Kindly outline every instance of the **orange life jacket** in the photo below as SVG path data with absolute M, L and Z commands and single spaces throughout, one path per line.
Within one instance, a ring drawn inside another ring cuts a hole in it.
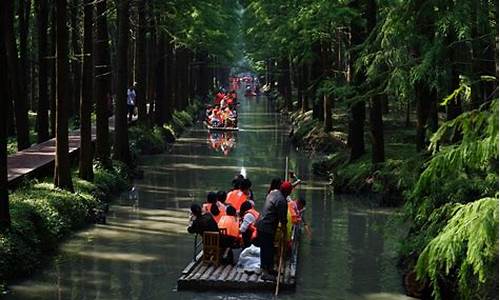
M 240 236 L 238 221 L 237 222 L 236 217 L 232 216 L 225 215 L 220 218 L 218 225 L 219 229 L 226 229 L 227 231 L 227 235 L 232 237 L 239 238 Z
M 218 201 L 217 205 L 219 209 L 220 213 L 216 216 L 212 215 L 212 216 L 217 224 L 223 216 L 226 215 L 225 210 L 225 208 L 223 204 L 219 202 Z M 213 203 L 204 203 L 202 206 L 202 210 L 206 213 L 211 213 L 210 211 L 212 204 Z M 220 203 L 220 205 L 218 204 Z
M 247 200 L 247 195 L 240 190 L 235 190 L 228 193 L 226 199 L 226 204 L 228 204 L 232 206 L 238 211 L 240 210 L 241 204 Z
M 299 210 L 296 202 L 292 200 L 288 202 L 288 210 L 290 214 L 291 218 L 291 223 L 294 224 L 299 224 L 301 221 L 300 211 Z

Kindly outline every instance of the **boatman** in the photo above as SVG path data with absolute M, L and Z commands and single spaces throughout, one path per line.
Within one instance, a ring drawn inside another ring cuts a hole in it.
M 283 230 L 286 230 L 288 205 L 287 204 L 286 198 L 292 191 L 293 187 L 291 183 L 285 180 L 281 185 L 279 190 L 275 189 L 269 192 L 267 196 L 259 219 L 257 222 L 257 229 L 260 248 L 260 257 L 262 273 L 261 278 L 264 280 L 269 280 L 274 281 L 277 273 L 274 269 L 274 240 L 279 222 Z

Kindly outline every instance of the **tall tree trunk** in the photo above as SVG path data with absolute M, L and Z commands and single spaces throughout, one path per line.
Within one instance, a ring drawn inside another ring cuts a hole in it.
M 82 78 L 82 56 L 81 33 L 80 29 L 81 25 L 81 22 L 79 17 L 80 13 L 80 6 L 81 0 L 72 0 L 72 15 L 71 19 L 72 29 L 72 37 L 71 41 L 73 54 L 73 57 L 71 65 L 72 69 L 71 96 L 71 102 L 69 106 L 69 115 L 72 116 L 78 112 L 80 103 Z
M 329 43 L 323 42 L 321 48 L 321 63 L 323 70 L 322 78 L 324 79 L 329 77 L 332 78 L 334 73 L 333 72 L 333 64 L 334 62 Z M 332 130 L 332 103 L 333 99 L 326 92 L 322 92 L 323 97 L 322 101 L 323 105 L 323 127 L 324 131 L 328 133 Z
M 38 93 L 39 97 L 38 100 L 37 119 L 38 143 L 41 143 L 45 141 L 49 138 L 49 117 L 48 112 L 49 108 L 48 81 L 48 68 L 49 62 L 48 57 L 48 44 L 47 40 L 48 26 L 48 15 L 49 13 L 48 0 L 38 0 L 39 11 L 38 14 L 38 39 L 39 43 L 38 48 L 39 68 L 38 85 Z
M 332 101 L 331 97 L 326 94 L 323 95 L 324 113 L 324 121 L 323 123 L 325 132 L 329 132 L 332 131 L 333 127 L 332 116 L 332 107 L 331 103 Z
M 310 66 L 307 62 L 302 65 L 302 79 L 300 84 L 302 92 L 301 107 L 302 112 L 304 113 L 308 111 L 309 109 L 309 103 L 308 90 L 310 74 Z
M 9 107 L 8 103 L 9 101 L 9 81 L 7 72 L 0 72 L 0 99 L 3 109 L 0 109 L 0 231 L 2 231 L 10 226 L 9 198 L 8 189 L 7 149 L 7 137 L 8 115 Z M 0 70 L 7 70 L 7 58 L 6 56 L 4 34 L 0 34 Z M 7 1 L 0 1 L 0 11 L 5 11 L 5 5 Z
M 102 163 L 106 167 L 111 166 L 110 155 L 109 128 L 109 113 L 111 109 L 109 101 L 111 96 L 110 86 L 111 87 L 110 61 L 108 41 L 109 43 L 107 20 L 107 0 L 103 0 L 96 3 L 97 12 L 96 27 L 95 55 L 94 59 L 95 73 L 95 86 L 96 108 L 96 159 Z
M 350 106 L 350 118 L 349 123 L 348 140 L 351 151 L 350 154 L 350 161 L 357 159 L 365 153 L 364 131 L 365 113 L 365 103 L 363 100 L 357 101 Z M 364 80 L 364 75 L 360 72 L 355 72 L 354 64 L 357 59 L 357 53 L 353 52 L 349 58 L 349 69 L 352 74 L 351 77 L 351 86 L 359 87 Z M 365 36 L 363 28 L 356 24 L 351 24 L 351 39 L 350 44 L 351 48 L 361 44 L 364 40 Z M 359 10 L 361 6 L 358 0 L 351 2 L 351 7 Z
M 292 106 L 291 91 L 290 74 L 289 63 L 288 59 L 285 58 L 280 61 L 280 78 L 281 92 L 284 99 L 284 103 L 285 109 L 289 111 L 290 110 Z
M 198 68 L 197 89 L 196 93 L 199 98 L 201 99 L 205 99 L 209 92 L 209 84 L 208 79 L 209 81 L 208 66 L 208 53 L 205 51 L 201 51 L 198 55 Z
M 187 90 L 187 78 L 188 66 L 187 49 L 183 48 L 184 47 L 180 47 L 175 50 L 175 65 L 177 77 L 177 84 L 175 92 L 176 96 L 176 109 L 182 110 L 187 102 L 189 94 Z
M 25 96 L 26 105 L 26 109 L 28 109 L 28 97 L 31 93 L 30 76 L 30 65 L 28 51 L 28 42 L 30 23 L 31 4 L 31 0 L 22 0 L 17 2 L 19 3 L 18 9 L 19 27 L 20 34 L 19 35 L 19 49 L 20 65 L 21 69 L 20 74 L 22 89 L 23 93 Z
M 421 82 L 417 82 L 415 86 L 416 100 L 416 113 L 417 117 L 416 128 L 416 149 L 418 153 L 426 148 L 426 125 L 429 115 L 430 111 L 431 99 L 432 95 L 425 84 Z
M 373 164 L 384 162 L 385 158 L 384 141 L 384 128 L 382 114 L 382 105 L 383 97 L 387 97 L 384 95 L 376 95 L 371 98 L 370 117 L 370 125 L 372 148 L 372 162 Z
M 128 133 L 127 112 L 127 95 L 128 67 L 129 31 L 129 0 L 120 0 L 118 8 L 118 43 L 117 62 L 118 66 L 117 73 L 117 88 L 116 92 L 117 98 L 115 108 L 115 131 L 114 158 L 127 164 L 130 164 L 130 157 Z
M 79 172 L 80 178 L 90 181 L 93 181 L 93 166 L 92 162 L 93 158 L 93 153 L 91 135 L 92 135 L 91 128 L 91 111 L 93 99 L 92 98 L 94 89 L 93 82 L 93 29 L 94 0 L 85 0 L 84 5 L 84 48 L 82 82 L 82 87 L 80 107 L 80 135 L 81 145 L 80 149 Z
M 13 1 L 1 1 L 6 2 L 2 10 L 0 19 L 2 32 L 1 32 L 5 39 L 5 46 L 7 58 L 7 68 L 10 75 L 10 93 L 9 93 L 14 101 L 15 117 L 17 140 L 18 145 L 17 146 L 18 150 L 22 150 L 30 146 L 29 137 L 29 129 L 26 98 L 22 84 L 22 69 L 19 62 L 15 35 L 14 34 L 14 18 Z
M 150 22 L 148 26 L 152 29 L 149 36 L 148 34 L 147 43 L 147 61 L 148 65 L 147 94 L 147 98 L 149 99 L 150 105 L 148 112 L 148 116 L 152 121 L 154 116 L 153 112 L 154 102 L 156 98 L 156 65 L 158 61 L 157 48 L 156 50 L 157 42 L 157 37 L 155 21 L 155 16 L 151 8 L 150 11 L 149 18 Z
M 146 48 L 146 36 L 147 32 L 146 11 L 146 0 L 137 0 L 138 16 L 138 29 L 136 43 L 136 81 L 138 82 L 137 87 L 137 102 L 136 100 L 138 111 L 138 121 L 142 123 L 146 122 L 147 105 L 146 100 L 147 90 L 146 92 L 147 84 L 147 71 Z
M 55 160 L 54 183 L 55 186 L 66 190 L 73 191 L 73 187 L 70 168 L 68 134 L 68 118 L 67 99 L 68 95 L 67 91 L 66 82 L 68 75 L 68 30 L 66 22 L 67 14 L 67 0 L 56 0 L 57 18 L 57 91 L 56 114 L 56 155 Z
M 309 84 L 309 98 L 312 102 L 313 107 L 313 117 L 323 123 L 324 119 L 323 102 L 323 97 L 317 95 L 317 91 L 319 83 L 323 76 L 324 67 L 322 63 L 322 51 L 320 42 L 315 42 L 312 47 L 313 55 L 313 61 L 311 67 L 310 79 Z
M 175 94 L 175 82 L 174 78 L 178 75 L 174 72 L 176 71 L 174 65 L 173 42 L 171 38 L 167 36 L 165 42 L 165 51 L 164 74 L 165 78 L 164 82 L 165 86 L 164 105 L 166 106 L 164 112 L 164 121 L 170 121 L 175 107 L 174 92 Z
M 51 137 L 55 137 L 56 133 L 56 91 L 57 87 L 56 80 L 56 54 L 57 50 L 56 49 L 56 43 L 57 45 L 56 36 L 57 32 L 56 27 L 56 10 L 54 4 L 51 11 L 51 31 L 50 35 L 51 41 L 51 73 L 49 77 L 50 79 L 50 92 L 49 96 L 50 104 L 50 117 L 51 133 Z M 55 3 L 56 0 L 53 0 L 52 3 Z
M 165 123 L 165 114 L 164 112 L 166 104 L 165 103 L 165 91 L 166 87 L 164 83 L 165 83 L 165 62 L 166 58 L 165 45 L 166 43 L 164 34 L 161 34 L 158 40 L 158 45 L 156 48 L 158 52 L 158 61 L 155 66 L 156 68 L 156 78 L 157 82 L 156 87 L 156 95 L 154 109 L 155 107 L 155 116 L 154 120 L 156 125 L 161 126 Z M 170 78 L 167 80 L 170 81 Z

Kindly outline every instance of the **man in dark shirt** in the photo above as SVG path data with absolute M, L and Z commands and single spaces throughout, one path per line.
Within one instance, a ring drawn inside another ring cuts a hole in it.
M 275 272 L 274 270 L 274 239 L 277 229 L 279 223 L 281 223 L 282 228 L 286 228 L 287 218 L 287 204 L 286 197 L 292 192 L 292 185 L 286 181 L 281 184 L 280 190 L 275 189 L 269 192 L 266 198 L 266 200 L 259 219 L 256 224 L 258 233 L 258 237 L 260 245 L 260 252 L 262 275 L 262 279 L 267 280 L 273 280 Z
M 202 214 L 202 210 L 200 205 L 196 204 L 191 204 L 191 215 L 190 224 L 187 229 L 189 233 L 196 233 L 202 235 L 206 231 L 213 231 L 218 232 L 219 230 L 217 224 L 210 213 Z

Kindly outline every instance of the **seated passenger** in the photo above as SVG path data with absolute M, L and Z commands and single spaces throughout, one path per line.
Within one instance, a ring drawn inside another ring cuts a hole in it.
M 225 208 L 227 206 L 225 202 L 226 201 L 227 193 L 224 191 L 218 191 L 217 194 L 217 201 L 223 204 Z
M 223 92 L 221 91 L 219 91 L 215 96 L 214 103 L 217 105 L 219 105 L 221 101 L 224 97 L 225 96 Z
M 238 211 L 240 211 L 241 204 L 247 200 L 248 199 L 250 199 L 251 194 L 250 192 L 251 182 L 249 179 L 245 179 L 241 180 L 240 178 L 239 188 L 232 191 L 227 194 L 227 196 L 226 203 L 232 205 Z
M 212 111 L 213 109 L 211 105 L 208 105 L 206 110 L 205 113 L 205 118 L 208 123 L 210 119 L 210 115 L 212 114 Z
M 217 224 L 213 218 L 210 214 L 203 214 L 202 211 L 201 206 L 197 204 L 191 204 L 191 211 L 190 222 L 187 231 L 190 233 L 196 233 L 202 235 L 206 231 L 211 231 L 218 232 L 219 230 Z
M 221 243 L 223 247 L 239 247 L 241 239 L 240 234 L 238 221 L 236 215 L 236 209 L 229 205 L 226 209 L 226 215 L 222 216 L 218 224 L 218 228 L 226 230 L 226 234 L 223 238 Z
M 253 207 L 250 201 L 246 201 L 241 204 L 240 210 L 240 218 L 241 222 L 239 230 L 242 236 L 244 248 L 251 246 L 252 241 L 256 239 L 257 232 L 255 224 L 260 215 Z
M 222 125 L 223 123 L 218 106 L 216 106 L 212 111 L 212 112 L 209 118 L 209 124 L 214 127 L 218 127 Z
M 217 200 L 217 194 L 213 192 L 209 192 L 207 195 L 206 203 L 203 204 L 202 208 L 204 213 L 210 213 L 213 217 L 216 222 L 218 222 L 225 213 L 225 206 Z

